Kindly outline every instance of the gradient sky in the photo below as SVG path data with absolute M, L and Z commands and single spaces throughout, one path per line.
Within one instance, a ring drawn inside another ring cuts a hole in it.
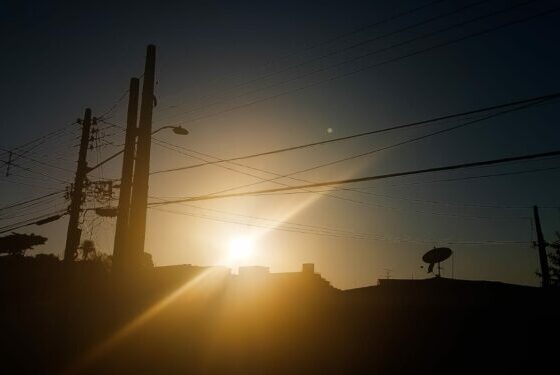
M 157 45 L 157 106 L 154 110 L 154 129 L 168 124 L 181 125 L 192 132 L 186 138 L 162 132 L 156 138 L 199 152 L 225 158 L 361 132 L 560 91 L 560 56 L 552 41 L 559 35 L 559 11 L 374 68 L 368 66 L 557 7 L 554 1 L 450 1 L 424 1 L 353 1 L 299 2 L 206 1 L 173 3 L 159 2 L 109 2 L 71 3 L 40 1 L 1 2 L 0 9 L 2 46 L 1 149 L 11 149 L 72 122 L 89 106 L 96 117 L 111 109 L 108 120 L 124 126 L 127 98 L 121 99 L 131 77 L 142 75 L 146 44 Z M 538 251 L 529 245 L 534 238 L 529 209 L 502 208 L 540 205 L 545 237 L 553 241 L 555 229 L 560 229 L 559 170 L 453 181 L 440 180 L 559 166 L 557 158 L 351 185 L 371 194 L 342 191 L 331 192 L 345 200 L 310 193 L 235 198 L 164 207 L 188 216 L 150 210 L 146 247 L 157 265 L 190 263 L 201 265 L 223 264 L 230 237 L 257 236 L 255 256 L 245 263 L 267 265 L 274 272 L 298 270 L 303 262 L 315 262 L 317 270 L 337 287 L 348 288 L 373 284 L 390 269 L 393 278 L 426 277 L 420 256 L 434 246 L 450 246 L 454 251 L 454 277 L 537 285 Z M 308 181 L 322 181 L 542 152 L 560 148 L 557 101 L 510 114 L 370 156 L 294 176 Z M 11 176 L 5 177 L 5 166 L 0 167 L 1 206 L 64 188 L 63 181 L 73 180 L 79 131 L 76 125 L 28 154 L 63 171 L 22 158 Z M 457 122 L 449 122 L 372 136 L 240 162 L 255 168 L 285 174 L 444 128 Z M 151 176 L 150 195 L 163 198 L 201 195 L 259 181 L 252 177 L 214 166 Z M 93 239 L 101 251 L 111 253 L 114 221 L 87 214 L 82 239 Z M 55 223 L 21 230 L 49 236 L 49 242 L 36 251 L 63 254 L 66 222 L 63 218 Z M 153 144 L 151 171 L 193 164 L 201 161 Z M 66 206 L 63 197 L 38 206 L 36 210 L 0 212 L 0 227 Z M 124 135 L 116 128 L 106 128 L 104 140 L 114 143 L 90 154 L 90 165 L 117 151 Z M 460 27 L 345 64 L 348 60 L 463 21 Z M 282 221 L 319 227 L 322 235 L 262 228 Z M 350 46 L 464 7 L 463 11 L 354 48 Z M 324 236 L 325 228 L 383 236 L 382 240 Z M 119 177 L 120 158 L 90 177 L 96 179 Z M 491 241 L 521 241 L 521 245 L 458 245 L 449 242 L 486 242 Z M 227 166 L 268 179 L 272 175 L 236 166 Z M 393 16 L 423 5 L 422 9 L 401 17 Z M 276 187 L 273 183 L 263 183 L 249 189 Z M 444 269 L 445 276 L 451 276 L 451 262 Z M 464 22 L 490 13 L 496 14 L 471 22 Z M 363 27 L 387 19 L 376 27 Z M 302 183 L 283 178 L 285 184 Z M 305 64 L 310 58 L 330 54 Z M 478 205 L 503 206 L 487 209 Z M 0 161 L 8 157 L 0 150 Z

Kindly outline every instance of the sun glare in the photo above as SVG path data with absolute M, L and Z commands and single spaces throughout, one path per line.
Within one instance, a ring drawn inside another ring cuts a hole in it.
M 234 260 L 243 260 L 249 258 L 253 254 L 254 248 L 254 244 L 253 240 L 247 237 L 236 237 L 231 239 L 229 245 L 229 256 Z

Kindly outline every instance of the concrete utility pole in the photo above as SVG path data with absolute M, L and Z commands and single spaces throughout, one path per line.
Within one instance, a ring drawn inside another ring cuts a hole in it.
M 535 224 L 537 235 L 539 254 L 542 278 L 542 287 L 546 288 L 550 286 L 550 278 L 548 260 L 546 250 L 547 244 L 543 236 L 539 215 L 538 207 L 534 205 L 533 209 Z
M 130 211 L 128 249 L 130 252 L 130 260 L 132 267 L 138 266 L 143 255 L 145 237 L 148 193 L 149 173 L 150 156 L 152 125 L 152 113 L 154 102 L 154 91 L 156 47 L 150 44 L 147 48 L 141 104 L 135 165 L 132 187 L 131 207 Z
M 89 141 L 91 124 L 91 109 L 87 108 L 85 111 L 84 118 L 82 122 L 82 130 L 79 155 L 76 173 L 74 182 L 69 211 L 70 216 L 69 218 L 67 236 L 63 262 L 67 263 L 71 262 L 75 259 L 81 236 L 81 230 L 78 226 L 79 222 L 79 218 L 83 196 L 83 191 L 86 175 L 88 171 L 87 162 L 87 153 Z
M 120 191 L 114 243 L 113 260 L 114 268 L 118 270 L 123 268 L 127 262 L 130 244 L 127 241 L 127 235 L 129 226 L 131 193 L 134 164 L 134 156 L 136 149 L 137 127 L 139 88 L 139 78 L 131 78 L 130 83 L 126 133 L 123 159 Z

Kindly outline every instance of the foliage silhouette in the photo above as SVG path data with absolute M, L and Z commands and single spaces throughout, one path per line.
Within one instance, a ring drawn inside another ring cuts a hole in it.
M 79 250 L 81 250 L 81 258 L 77 259 L 81 264 L 90 266 L 108 271 L 112 268 L 112 256 L 104 253 L 97 250 L 94 241 L 90 240 L 83 240 Z
M 44 264 L 55 264 L 61 261 L 60 260 L 55 254 L 39 253 L 34 257 L 37 262 Z
M 24 255 L 26 251 L 31 249 L 35 246 L 44 244 L 48 239 L 39 235 L 31 234 L 22 234 L 13 232 L 12 234 L 0 238 L 0 254 L 18 255 L 20 256 Z
M 82 260 L 86 260 L 97 257 L 96 256 L 96 249 L 94 241 L 90 240 L 84 240 L 81 245 L 80 248 L 82 252 Z
M 549 244 L 552 249 L 553 247 L 554 252 L 548 254 L 551 283 L 551 285 L 556 287 L 560 287 L 560 232 L 556 230 L 556 234 L 557 240 Z

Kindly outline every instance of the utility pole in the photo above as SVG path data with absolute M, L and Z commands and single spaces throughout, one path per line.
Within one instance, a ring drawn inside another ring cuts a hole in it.
M 127 236 L 129 226 L 132 182 L 134 166 L 134 156 L 136 149 L 137 127 L 139 88 L 139 78 L 131 78 L 130 83 L 126 133 L 123 159 L 120 191 L 116 224 L 113 255 L 114 268 L 119 270 L 126 266 L 130 250 Z
M 7 167 L 5 175 L 7 178 L 10 174 L 10 169 L 12 162 L 12 151 L 9 151 L 9 156 L 7 164 Z
M 130 213 L 128 247 L 129 245 L 131 267 L 138 267 L 143 256 L 146 226 L 149 174 L 151 139 L 152 117 L 152 113 L 154 102 L 154 91 L 156 47 L 150 44 L 147 48 L 140 113 L 136 154 L 134 173 L 132 187 L 131 208 Z
M 539 215 L 538 207 L 534 205 L 533 209 L 535 224 L 537 235 L 537 243 L 539 251 L 539 256 L 541 269 L 542 279 L 542 287 L 546 288 L 550 286 L 550 278 L 548 260 L 546 250 L 547 244 L 543 236 Z
M 91 109 L 87 108 L 85 111 L 84 118 L 82 122 L 82 131 L 78 161 L 69 211 L 70 216 L 69 218 L 67 236 L 64 257 L 64 263 L 70 263 L 75 259 L 81 236 L 81 230 L 78 226 L 79 222 L 79 218 L 83 196 L 83 191 L 86 175 L 88 171 L 87 162 L 87 153 L 89 141 L 91 124 Z

